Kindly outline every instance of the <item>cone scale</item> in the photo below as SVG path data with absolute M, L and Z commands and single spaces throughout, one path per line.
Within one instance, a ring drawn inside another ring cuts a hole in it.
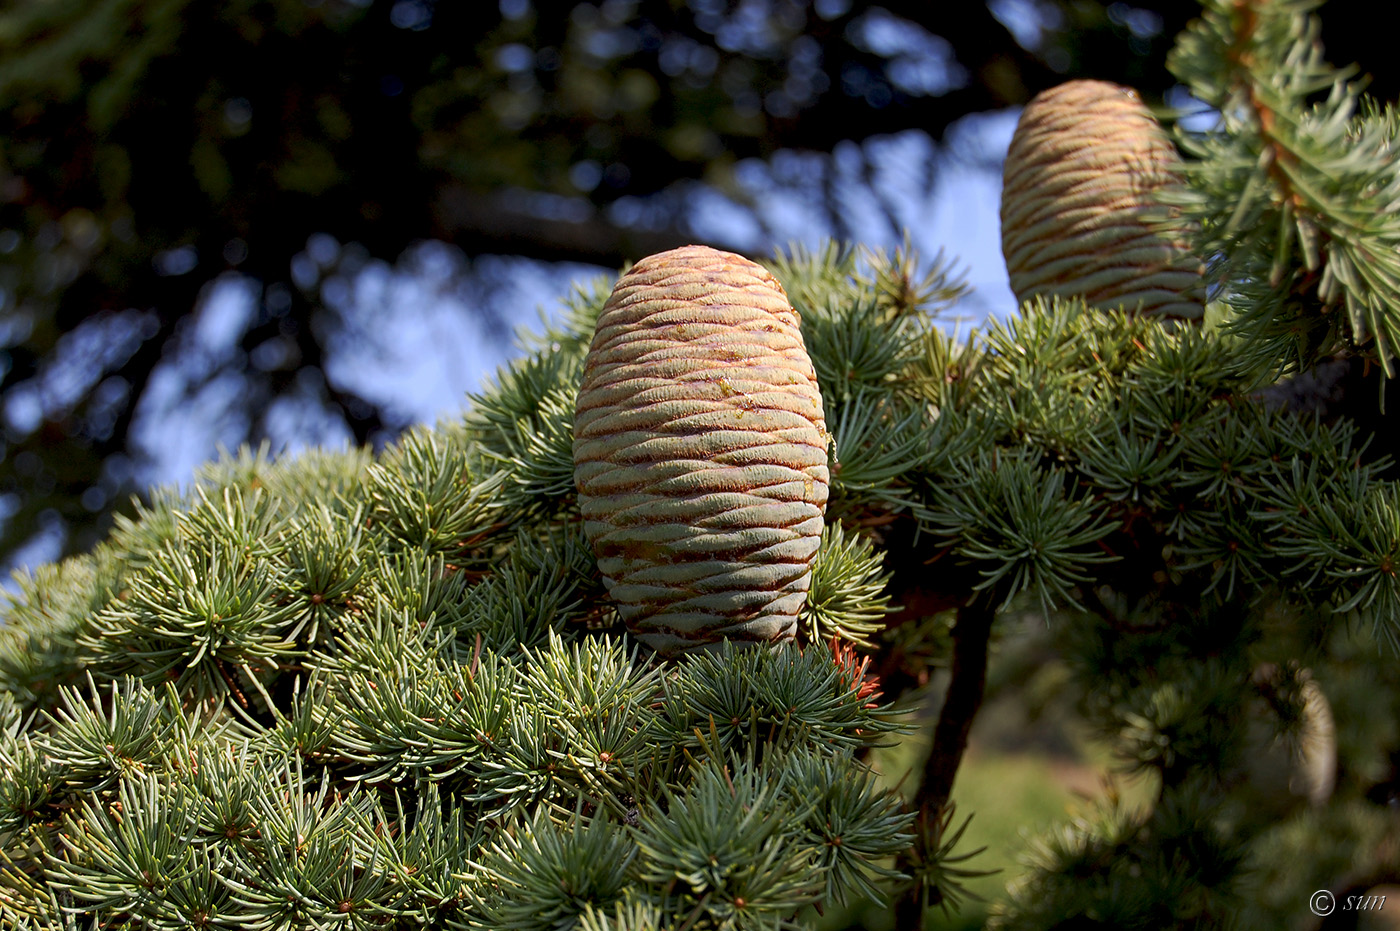
M 1005 161 L 1001 214 L 1003 250 L 1013 291 L 1020 302 L 1039 296 L 1083 297 L 1088 305 L 1170 317 L 1193 318 L 1203 315 L 1202 267 L 1181 235 L 1164 232 L 1160 222 L 1169 212 L 1158 196 L 1180 184 L 1181 161 L 1172 142 L 1133 90 L 1103 81 L 1076 80 L 1042 92 L 1027 105 L 1020 118 Z
M 802 341 L 799 318 L 776 279 L 762 267 L 739 256 L 700 246 L 689 246 L 644 258 L 619 279 L 601 315 L 586 361 L 575 417 L 574 464 L 585 528 L 610 595 L 632 633 L 665 655 L 725 640 L 768 642 L 791 639 L 810 584 L 811 564 L 819 545 L 828 493 L 827 432 L 814 370 Z

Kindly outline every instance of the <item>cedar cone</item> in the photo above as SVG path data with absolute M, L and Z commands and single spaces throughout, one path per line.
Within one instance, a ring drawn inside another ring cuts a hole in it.
M 1291 739 L 1280 739 L 1276 726 L 1277 718 L 1262 697 L 1251 702 L 1247 719 L 1246 743 L 1235 775 L 1247 780 L 1250 817 L 1264 817 L 1272 821 L 1282 820 L 1303 801 L 1315 808 L 1326 804 L 1335 789 L 1338 752 L 1336 726 L 1330 703 L 1309 670 L 1303 669 L 1286 676 L 1273 664 L 1263 664 L 1254 671 L 1252 680 L 1263 696 L 1272 690 L 1290 685 L 1299 689 L 1301 719 Z
M 1028 104 L 1021 115 L 1005 161 L 1001 213 L 1003 250 L 1013 291 L 1021 303 L 1035 296 L 1082 296 L 1089 305 L 1172 317 L 1197 318 L 1203 315 L 1202 263 L 1192 255 L 1182 234 L 1164 232 L 1158 220 L 1169 214 L 1156 195 L 1179 185 L 1181 161 L 1172 142 L 1134 90 L 1102 81 L 1077 80 L 1043 91 Z
M 619 279 L 602 312 L 587 358 L 576 410 L 574 445 L 575 476 L 585 528 L 611 597 L 632 633 L 663 655 L 725 640 L 767 642 L 791 639 L 810 584 L 810 566 L 819 546 L 828 491 L 828 436 L 814 370 L 801 338 L 799 317 L 774 276 L 743 257 L 701 246 L 688 246 L 644 258 Z

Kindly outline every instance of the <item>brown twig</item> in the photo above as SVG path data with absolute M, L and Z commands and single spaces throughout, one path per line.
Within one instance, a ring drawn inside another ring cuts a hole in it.
M 215 658 L 214 665 L 237 702 L 245 710 L 250 710 L 250 703 L 237 683 L 225 666 L 223 660 Z
M 986 592 L 977 595 L 960 607 L 952 632 L 952 653 L 951 676 L 934 734 L 932 749 L 924 765 L 922 783 L 915 800 L 918 806 L 914 828 L 918 844 L 936 843 L 943 813 L 949 802 L 954 781 L 965 752 L 971 727 L 984 698 L 990 635 L 996 609 Z M 922 929 L 926 899 L 924 885 L 916 880 L 896 906 L 896 928 Z M 938 853 L 936 847 L 914 851 L 914 858 L 925 860 Z

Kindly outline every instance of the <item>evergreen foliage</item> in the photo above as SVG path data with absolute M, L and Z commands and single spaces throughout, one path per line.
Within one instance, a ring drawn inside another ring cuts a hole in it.
M 1399 127 L 1393 107 L 1363 99 L 1355 68 L 1335 69 L 1323 57 L 1319 21 L 1311 14 L 1322 0 L 1238 4 L 1207 0 L 1203 13 L 1182 35 L 1168 62 L 1172 71 L 1202 101 L 1221 113 L 1222 131 L 1179 134 L 1185 148 L 1200 159 L 1187 215 L 1199 221 L 1197 253 L 1213 259 L 1213 278 L 1229 311 L 1229 329 L 1241 337 L 1236 353 L 1239 364 L 1270 373 L 1308 367 L 1320 355 L 1352 344 L 1392 373 L 1400 332 L 1396 309 L 1400 293 L 1400 175 L 1390 153 Z
M 1126 768 L 1146 774 L 1158 788 L 1147 810 L 1112 803 L 1032 844 L 1029 871 L 993 919 L 1000 928 L 1279 927 L 1306 915 L 1307 895 L 1395 878 L 1394 760 L 1400 758 L 1400 486 L 1366 428 L 1267 405 L 1260 392 L 1328 351 L 1365 353 L 1389 366 L 1400 301 L 1389 287 L 1391 165 L 1366 140 L 1394 137 L 1393 118 L 1358 101 L 1312 53 L 1309 3 L 1209 4 L 1173 60 L 1200 98 L 1222 103 L 1223 130 L 1181 134 L 1201 158 L 1186 212 L 1197 221 L 1221 301 L 1204 323 L 1167 323 L 1074 300 L 1035 301 L 957 343 L 934 323 L 959 291 L 941 260 L 920 276 L 916 257 L 797 248 L 772 264 L 801 313 L 834 437 L 829 520 L 795 644 L 659 660 L 630 643 L 609 604 L 578 520 L 569 442 L 583 355 L 606 288 L 579 291 L 530 355 L 503 370 L 460 420 L 412 432 L 383 454 L 319 452 L 282 462 L 248 449 L 204 468 L 187 491 L 159 490 L 92 552 L 17 578 L 0 626 L 0 922 L 6 928 L 768 929 L 810 927 L 827 906 L 868 898 L 894 902 L 903 928 L 932 904 L 956 907 L 976 867 L 948 799 L 1008 607 L 1044 614 L 1081 714 Z M 1302 782 L 1318 689 L 1331 705 L 1336 789 L 1270 792 L 1253 765 L 1281 746 L 1285 784 Z M 949 670 L 927 764 L 903 798 L 871 750 L 900 740 L 921 721 L 932 671 Z M 1363 276 L 1356 255 L 1386 251 Z

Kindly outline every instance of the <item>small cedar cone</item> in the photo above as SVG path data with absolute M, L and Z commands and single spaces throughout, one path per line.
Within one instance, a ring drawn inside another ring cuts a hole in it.
M 1021 303 L 1035 296 L 1082 296 L 1089 305 L 1172 317 L 1195 318 L 1203 315 L 1202 263 L 1191 254 L 1183 236 L 1167 234 L 1155 220 L 1168 216 L 1156 195 L 1180 184 L 1180 158 L 1167 135 L 1133 90 L 1106 82 L 1076 79 L 1040 93 L 1026 106 L 1019 120 L 1005 162 L 1001 208 L 1002 244 L 1013 292 Z
M 1277 730 L 1277 715 L 1269 709 L 1267 700 L 1257 699 L 1249 705 L 1244 751 L 1240 754 L 1239 768 L 1247 781 L 1251 815 L 1259 814 L 1279 821 L 1302 802 L 1318 808 L 1327 803 L 1335 789 L 1338 751 L 1336 727 L 1330 703 L 1309 669 L 1295 670 L 1286 675 L 1272 664 L 1263 664 L 1254 671 L 1252 681 L 1266 698 L 1271 690 L 1290 686 L 1297 689 L 1301 715 L 1294 732 L 1286 739 L 1280 739 Z
M 828 437 L 815 373 L 799 329 L 800 319 L 774 276 L 743 257 L 700 246 L 688 246 L 644 258 L 619 279 L 602 312 L 587 358 L 577 403 L 573 455 L 584 525 L 607 587 L 630 631 L 664 655 L 727 639 L 756 642 L 791 639 L 810 584 L 810 566 L 819 546 L 828 491 Z

